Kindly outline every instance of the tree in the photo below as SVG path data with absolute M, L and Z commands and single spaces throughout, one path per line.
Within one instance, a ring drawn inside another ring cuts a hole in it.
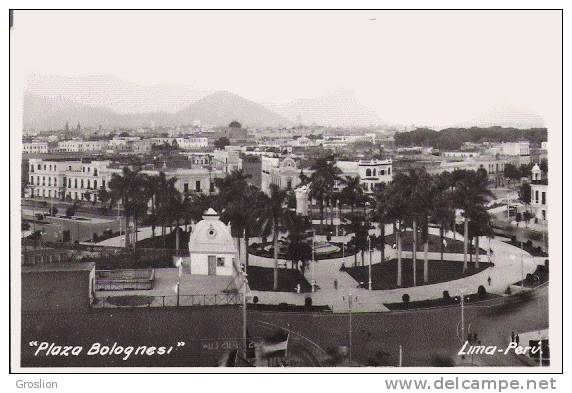
M 121 174 L 113 173 L 111 179 L 108 184 L 110 189 L 112 205 L 119 203 L 123 206 L 123 214 L 125 218 L 125 247 L 128 247 L 130 239 L 127 232 L 129 227 L 129 221 L 133 217 L 134 230 L 134 242 L 136 242 L 137 236 L 137 223 L 138 217 L 146 211 L 146 204 L 148 200 L 145 190 L 145 179 L 138 169 L 132 170 L 127 167 L 123 167 Z
M 467 271 L 467 258 L 469 234 L 469 221 L 473 218 L 477 218 L 488 198 L 493 196 L 492 192 L 488 189 L 488 183 L 487 179 L 479 175 L 473 171 L 464 171 L 459 179 L 455 184 L 454 199 L 454 206 L 463 210 L 464 222 L 464 255 L 463 272 Z
M 299 264 L 301 261 L 304 268 L 309 260 L 310 261 L 312 257 L 312 246 L 308 242 L 309 235 L 308 230 L 312 228 L 308 218 L 297 214 L 292 211 L 288 211 L 284 217 L 284 223 L 288 233 L 288 246 L 286 254 L 286 258 L 291 261 L 293 268 L 299 269 Z
M 530 205 L 532 196 L 531 187 L 529 183 L 527 182 L 523 182 L 520 186 L 519 188 L 518 195 L 520 201 L 526 206 Z
M 417 233 L 417 225 L 420 221 L 425 223 L 431 210 L 431 203 L 432 199 L 431 178 L 424 169 L 409 169 L 408 172 L 399 173 L 393 177 L 393 192 L 400 196 L 403 200 L 404 207 L 401 211 L 405 213 L 407 219 L 411 220 L 413 232 L 412 252 L 413 266 L 413 284 L 416 285 Z M 428 277 L 428 263 L 425 263 L 424 275 Z M 427 237 L 424 237 L 425 243 L 427 243 Z
M 311 183 L 309 196 L 318 202 L 320 213 L 320 225 L 323 225 L 324 211 L 324 203 L 325 201 L 331 193 L 336 181 L 340 181 L 341 170 L 335 165 L 334 161 L 325 156 L 317 159 L 314 163 L 311 168 L 314 171 L 310 177 Z
M 491 223 L 491 218 L 485 208 L 481 206 L 477 206 L 472 212 L 471 219 L 469 223 L 469 239 L 472 245 L 473 239 L 475 239 L 476 259 L 475 268 L 479 270 L 479 258 L 480 250 L 479 237 L 484 236 L 490 237 L 494 236 L 494 234 Z
M 390 222 L 392 218 L 390 207 L 390 197 L 388 194 L 389 188 L 382 182 L 375 190 L 375 204 L 373 216 L 374 221 L 378 223 L 380 231 L 380 241 L 379 248 L 381 252 L 381 262 L 385 261 L 385 227 L 386 223 Z
M 449 187 L 449 182 L 447 177 L 438 176 L 435 180 L 434 191 L 433 190 L 435 197 L 433 203 L 433 207 L 431 215 L 431 221 L 439 225 L 440 241 L 440 258 L 442 262 L 444 259 L 444 248 L 445 232 L 449 230 L 454 230 L 452 224 L 455 218 L 455 212 L 453 208 L 451 191 Z
M 521 176 L 520 171 L 513 164 L 507 163 L 504 167 L 504 176 L 507 178 L 514 180 L 519 180 Z
M 273 289 L 275 292 L 278 288 L 278 244 L 279 232 L 285 215 L 288 210 L 284 208 L 284 206 L 287 200 L 287 194 L 285 190 L 281 190 L 276 184 L 270 184 L 270 194 L 263 197 L 263 204 L 259 212 L 260 225 L 263 231 L 271 229 L 273 235 L 274 267 Z
M 345 186 L 341 192 L 341 198 L 344 203 L 350 206 L 352 214 L 354 211 L 354 207 L 363 199 L 364 191 L 362 183 L 361 185 L 361 180 L 359 176 L 352 177 L 348 175 L 345 179 Z
M 545 157 L 544 159 L 542 159 L 539 165 L 540 169 L 545 173 L 548 173 L 548 161 Z
M 219 137 L 214 143 L 215 148 L 221 150 L 223 150 L 226 146 L 230 145 L 230 140 L 226 137 Z
M 368 229 L 367 225 L 363 216 L 359 214 L 353 213 L 348 216 L 349 223 L 345 225 L 347 233 L 353 233 L 353 237 L 350 242 L 350 243 L 356 250 L 361 252 L 361 265 L 364 266 L 364 253 L 368 248 Z M 357 251 L 354 257 L 354 266 L 357 265 Z

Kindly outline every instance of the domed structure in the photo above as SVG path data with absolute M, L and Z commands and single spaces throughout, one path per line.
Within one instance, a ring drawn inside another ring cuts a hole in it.
M 217 212 L 210 207 L 203 215 L 203 219 L 195 225 L 189 240 L 189 259 L 183 263 L 187 271 L 190 269 L 190 274 L 219 275 L 232 276 L 237 269 L 237 251 L 229 227 L 220 220 Z

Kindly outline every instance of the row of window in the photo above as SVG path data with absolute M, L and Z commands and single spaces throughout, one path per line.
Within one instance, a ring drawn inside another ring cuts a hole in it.
M 92 188 L 92 183 L 90 179 L 88 179 L 84 184 L 84 179 L 80 179 L 79 186 L 79 188 L 83 189 L 85 184 L 86 185 L 88 190 Z M 73 182 L 73 188 L 78 188 L 78 179 L 74 177 Z M 68 177 L 68 183 L 67 187 L 72 189 L 72 179 Z M 98 184 L 97 180 L 93 180 L 93 189 L 97 189 L 98 188 Z M 105 181 L 106 180 L 102 179 L 102 187 L 106 188 L 105 187 Z
M 41 170 L 43 169 L 45 171 L 49 170 L 50 171 L 57 171 L 57 165 L 55 164 L 51 165 L 53 164 L 37 164 L 35 168 L 33 164 L 31 165 L 30 166 L 30 172 L 34 172 L 36 167 L 37 170 Z
M 378 173 L 376 169 L 376 168 L 371 169 L 369 168 L 367 169 L 366 170 L 366 175 L 367 177 L 374 176 L 383 176 L 386 174 L 386 172 L 384 169 L 380 169 Z M 387 174 L 387 175 L 391 175 L 391 168 L 387 168 Z
M 38 176 L 36 176 L 36 181 L 34 184 L 34 176 L 30 176 L 30 184 L 32 185 L 37 184 L 35 185 L 40 185 L 40 177 Z M 46 186 L 46 177 L 42 175 L 42 179 L 41 184 L 42 186 Z M 47 184 L 48 186 L 52 186 L 52 177 L 48 177 L 47 180 Z M 57 177 L 53 177 L 53 186 L 57 186 Z

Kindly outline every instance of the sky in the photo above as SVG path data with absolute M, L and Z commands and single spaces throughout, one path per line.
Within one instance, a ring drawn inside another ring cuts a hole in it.
M 299 11 L 282 12 L 250 11 L 168 11 L 156 12 L 134 11 L 28 11 L 16 13 L 11 45 L 21 54 L 21 73 L 64 75 L 109 74 L 139 84 L 177 84 L 201 90 L 227 90 L 257 102 L 283 103 L 321 95 L 339 89 L 352 89 L 360 101 L 377 112 L 381 119 L 391 123 L 443 126 L 467 121 L 499 108 L 509 108 L 546 117 L 556 116 L 559 109 L 561 82 L 561 17 L 559 12 L 493 11 Z

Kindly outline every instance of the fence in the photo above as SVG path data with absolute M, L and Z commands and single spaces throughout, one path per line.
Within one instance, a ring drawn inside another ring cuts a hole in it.
M 215 306 L 238 305 L 242 305 L 242 294 L 236 293 L 221 293 L 217 294 L 202 294 L 186 295 L 150 296 L 144 295 L 122 296 L 111 296 L 95 299 L 92 308 L 139 308 L 162 307 L 181 307 L 204 306 Z

